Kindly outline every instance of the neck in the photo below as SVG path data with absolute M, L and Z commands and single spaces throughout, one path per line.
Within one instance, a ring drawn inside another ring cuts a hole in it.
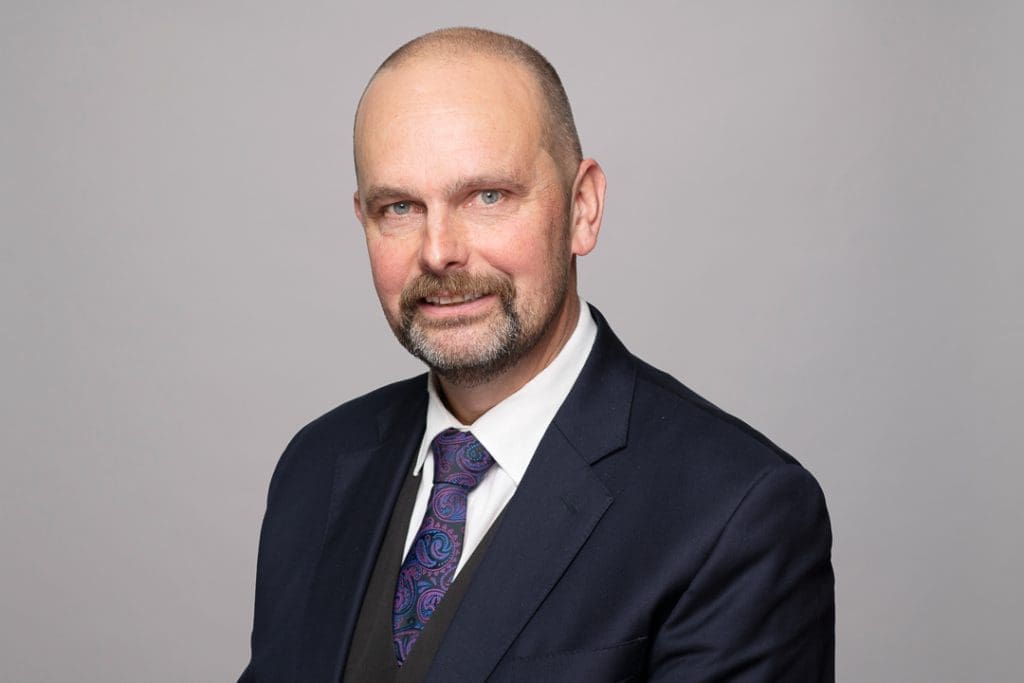
M 533 348 L 509 369 L 487 381 L 473 386 L 466 386 L 453 383 L 441 376 L 437 376 L 438 388 L 447 407 L 462 424 L 471 425 L 482 415 L 509 396 L 515 393 L 549 365 L 563 348 L 575 329 L 580 314 L 580 300 L 573 289 L 547 331 Z

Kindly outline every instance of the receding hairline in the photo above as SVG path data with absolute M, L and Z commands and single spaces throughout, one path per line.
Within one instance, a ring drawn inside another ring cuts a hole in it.
M 527 43 L 515 37 L 479 28 L 458 27 L 441 29 L 414 38 L 391 53 L 374 72 L 362 94 L 356 112 L 357 119 L 367 91 L 379 74 L 385 71 L 398 68 L 417 59 L 457 59 L 469 56 L 487 56 L 500 58 L 525 68 L 533 77 L 549 125 L 543 126 L 544 136 L 543 145 L 559 165 L 563 167 L 570 183 L 582 158 L 582 150 L 568 98 L 556 70 L 541 53 Z

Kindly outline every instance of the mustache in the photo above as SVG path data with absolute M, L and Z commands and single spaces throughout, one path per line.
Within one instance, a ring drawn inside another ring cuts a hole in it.
M 404 316 L 413 314 L 418 304 L 428 297 L 496 294 L 504 305 L 515 299 L 515 288 L 509 278 L 496 275 L 476 275 L 463 271 L 456 271 L 440 276 L 430 273 L 421 274 L 403 290 L 400 301 L 400 306 Z

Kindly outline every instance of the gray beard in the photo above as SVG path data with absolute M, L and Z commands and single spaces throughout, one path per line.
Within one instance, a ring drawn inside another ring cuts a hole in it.
M 424 362 L 439 376 L 454 385 L 470 388 L 486 383 L 506 372 L 532 350 L 550 328 L 564 305 L 569 292 L 570 272 L 568 263 L 554 282 L 553 297 L 539 306 L 551 305 L 534 329 L 527 329 L 522 319 L 535 320 L 534 311 L 527 311 L 521 317 L 516 309 L 517 294 L 510 280 L 495 277 L 480 279 L 467 274 L 455 273 L 443 279 L 434 276 L 422 276 L 402 294 L 400 318 L 392 328 L 399 342 L 412 354 Z M 501 304 L 502 316 L 492 324 L 488 338 L 480 347 L 463 354 L 446 353 L 429 339 L 429 331 L 456 328 L 461 324 L 459 320 L 436 324 L 428 328 L 416 322 L 416 307 L 422 299 L 440 291 L 456 292 L 481 291 L 496 294 Z
M 479 386 L 500 375 L 511 367 L 536 344 L 547 325 L 543 326 L 532 338 L 525 338 L 522 320 L 514 308 L 514 300 L 502 298 L 501 302 L 503 314 L 499 322 L 491 327 L 488 343 L 469 357 L 444 352 L 429 340 L 428 330 L 408 317 L 404 319 L 397 335 L 401 344 L 411 353 L 425 363 L 438 375 L 454 385 L 469 387 Z

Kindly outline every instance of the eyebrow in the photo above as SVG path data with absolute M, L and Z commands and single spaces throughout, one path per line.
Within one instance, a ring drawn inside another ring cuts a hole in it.
M 367 208 L 373 209 L 385 202 L 396 201 L 400 199 L 415 196 L 415 193 L 410 189 L 394 186 L 372 186 L 365 192 L 364 203 Z
M 457 196 L 469 189 L 502 189 L 521 194 L 526 192 L 527 186 L 516 173 L 500 173 L 461 177 L 443 187 L 444 196 L 448 197 Z M 418 197 L 418 193 L 409 188 L 398 186 L 376 185 L 368 188 L 364 196 L 364 201 L 367 208 L 372 210 L 385 203 Z
M 471 188 L 478 189 L 506 189 L 518 193 L 523 193 L 526 189 L 526 185 L 516 173 L 500 171 L 494 174 L 484 174 L 459 178 L 445 187 L 446 196 L 458 195 Z

